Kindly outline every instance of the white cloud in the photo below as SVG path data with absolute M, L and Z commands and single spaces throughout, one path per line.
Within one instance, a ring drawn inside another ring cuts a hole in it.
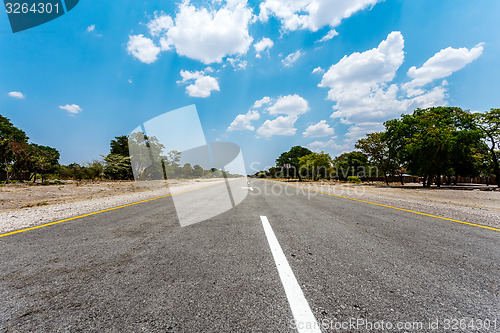
M 325 73 L 319 86 L 329 88 L 327 99 L 334 101 L 332 118 L 340 118 L 341 123 L 351 125 L 342 140 L 316 141 L 311 144 L 310 148 L 330 148 L 337 151 L 346 147 L 352 148 L 355 142 L 367 133 L 383 130 L 383 121 L 396 117 L 403 113 L 408 113 L 417 108 L 424 108 L 441 105 L 447 105 L 447 89 L 448 83 L 445 79 L 437 86 L 423 88 L 426 84 L 448 76 L 476 59 L 482 54 L 483 48 L 481 43 L 471 50 L 446 48 L 431 58 L 420 68 L 412 67 L 408 73 L 413 80 L 405 84 L 399 84 L 393 83 L 397 71 L 404 61 L 404 39 L 400 32 L 392 32 L 378 47 L 361 53 L 357 52 L 345 57 L 335 64 Z
M 267 49 L 268 50 L 274 46 L 274 42 L 271 39 L 264 37 L 262 40 L 254 44 L 254 47 L 257 54 L 256 53 L 256 57 L 260 58 L 260 53 L 266 50 Z
M 266 96 L 261 99 L 256 101 L 253 106 L 253 108 L 260 108 L 264 105 L 271 103 L 271 98 Z
M 291 54 L 290 54 L 285 58 L 282 61 L 285 67 L 289 67 L 293 65 L 303 54 L 301 50 L 298 50 Z
M 340 118 L 343 123 L 352 123 L 382 121 L 416 109 L 439 105 L 447 105 L 447 82 L 443 81 L 441 85 L 426 89 L 420 87 L 434 80 L 448 76 L 455 71 L 461 69 L 468 63 L 478 58 L 482 52 L 481 44 L 470 50 L 448 48 L 439 52 L 425 63 L 420 69 L 412 68 L 408 73 L 414 80 L 403 85 L 391 83 L 404 60 L 404 39 L 400 32 L 392 32 L 377 48 L 360 53 L 356 53 L 346 56 L 326 72 L 319 86 L 329 88 L 328 99 L 334 102 L 332 118 Z
M 88 27 L 87 28 L 87 32 L 93 32 L 95 29 L 95 24 L 93 24 Z
M 133 84 L 133 81 L 131 76 L 128 80 L 129 85 L 130 84 Z
M 380 0 L 266 0 L 260 4 L 260 12 L 259 17 L 261 21 L 267 21 L 271 14 L 280 20 L 284 29 L 291 31 L 299 29 L 306 29 L 315 31 L 324 26 L 329 26 L 333 28 L 339 25 L 342 19 L 347 18 L 359 11 L 367 8 L 376 4 Z
M 331 88 L 330 92 L 333 98 L 339 92 L 341 94 L 346 86 L 350 88 L 360 85 L 374 87 L 382 83 L 388 82 L 393 80 L 397 71 L 404 61 L 404 40 L 401 32 L 393 32 L 388 35 L 387 39 L 381 42 L 378 47 L 362 53 L 355 52 L 349 56 L 344 56 L 338 63 L 334 65 L 326 72 L 320 85 L 322 87 L 327 87 Z
M 220 91 L 217 79 L 208 75 L 205 75 L 203 71 L 195 71 L 193 72 L 181 70 L 180 74 L 182 78 L 182 81 L 178 81 L 178 83 L 188 84 L 186 88 L 186 91 L 190 97 L 198 97 L 205 98 L 210 96 L 212 91 Z
M 323 68 L 319 67 L 315 68 L 312 72 L 314 74 L 323 74 L 325 72 Z
M 280 116 L 273 120 L 266 120 L 262 126 L 256 132 L 261 136 L 268 138 L 274 135 L 285 136 L 291 136 L 295 135 L 297 130 L 294 126 L 295 122 L 297 121 L 298 117 L 294 115 L 290 116 Z
M 159 54 L 161 50 L 160 48 L 156 46 L 152 40 L 140 34 L 141 35 L 129 35 L 129 41 L 127 47 L 128 52 L 141 61 L 145 63 L 150 64 L 156 61 Z
M 81 107 L 75 104 L 70 105 L 68 104 L 64 106 L 59 106 L 60 109 L 65 110 L 72 115 L 75 115 L 81 112 L 82 111 Z
M 339 34 L 338 33 L 336 30 L 332 29 L 327 34 L 317 41 L 318 42 L 324 42 L 332 39 Z
M 308 101 L 296 94 L 292 95 L 282 96 L 277 100 L 277 102 L 268 108 L 269 114 L 274 115 L 283 114 L 289 116 L 297 116 L 305 113 L 309 110 Z
M 248 31 L 248 27 L 252 20 L 253 15 L 245 0 L 229 0 L 218 9 L 197 8 L 188 1 L 182 1 L 174 19 L 170 18 L 164 14 L 157 15 L 154 20 L 147 24 L 153 34 L 159 34 L 163 35 L 162 49 L 175 48 L 178 54 L 208 64 L 221 62 L 224 57 L 229 56 L 246 54 L 253 40 Z M 213 4 L 221 4 L 219 0 Z
M 227 60 L 235 70 L 243 70 L 245 69 L 247 65 L 247 61 L 246 60 L 242 60 L 238 58 L 227 58 Z
M 466 48 L 461 48 L 457 49 L 449 47 L 440 51 L 425 62 L 423 66 L 417 69 L 415 66 L 411 67 L 408 72 L 408 76 L 412 78 L 412 81 L 404 85 L 404 88 L 409 89 L 423 86 L 435 80 L 445 78 L 451 75 L 455 72 L 461 69 L 481 56 L 483 51 L 483 44 L 481 43 L 470 50 Z
M 326 120 L 321 120 L 320 122 L 314 125 L 309 126 L 303 133 L 304 137 L 310 137 L 314 138 L 321 137 L 332 136 L 334 133 L 334 129 L 329 126 L 326 122 Z
M 25 96 L 22 92 L 12 91 L 14 92 L 10 92 L 7 94 L 11 97 L 18 99 L 24 99 L 25 97 Z
M 348 130 L 344 135 L 344 142 L 347 144 L 352 144 L 356 143 L 359 139 L 363 137 L 368 133 L 383 131 L 384 127 L 382 123 L 374 122 L 364 122 L 351 126 Z
M 382 119 L 389 113 L 397 113 L 407 109 L 407 102 L 402 102 L 397 99 L 399 89 L 398 85 L 388 85 L 394 78 L 397 71 L 404 61 L 404 40 L 401 32 L 393 32 L 388 35 L 387 39 L 381 42 L 378 47 L 361 53 L 357 52 L 343 58 L 325 73 L 319 86 L 329 88 L 328 99 L 335 102 L 333 117 L 354 120 L 367 120 L 364 118 Z
M 340 140 L 335 137 L 334 137 L 327 141 L 315 141 L 307 145 L 307 147 L 314 151 L 326 150 L 330 150 L 338 153 L 338 152 L 350 149 L 352 147 L 348 144 L 342 143 L 342 140 Z
M 174 24 L 172 19 L 170 16 L 166 15 L 162 12 L 161 13 L 155 12 L 155 18 L 146 24 L 152 36 L 157 36 L 164 32 L 168 31 Z
M 244 115 L 242 114 L 238 115 L 235 119 L 230 125 L 227 130 L 229 131 L 242 130 L 247 130 L 254 131 L 255 127 L 251 124 L 251 120 L 252 121 L 260 119 L 260 115 L 258 111 L 251 111 L 253 110 L 246 112 L 248 113 Z

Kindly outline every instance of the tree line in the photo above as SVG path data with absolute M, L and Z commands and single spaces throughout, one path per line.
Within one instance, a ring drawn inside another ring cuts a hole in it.
M 116 137 L 110 141 L 110 152 L 100 159 L 85 163 L 73 163 L 66 165 L 59 164 L 60 153 L 54 148 L 29 142 L 29 138 L 24 131 L 14 126 L 8 118 L 0 115 L 0 179 L 7 182 L 20 180 L 35 181 L 39 178 L 43 184 L 47 179 L 76 180 L 132 180 L 136 178 L 140 180 L 176 178 L 210 178 L 233 177 L 217 169 L 204 170 L 200 165 L 192 165 L 188 163 L 180 164 L 181 158 L 181 152 L 171 151 L 165 154 L 163 145 L 154 137 L 147 137 L 142 133 L 133 133 L 130 137 L 125 135 Z M 158 162 L 149 165 L 144 161 L 150 156 L 155 156 Z M 136 154 L 131 157 L 131 151 Z M 133 169 L 132 162 L 136 163 Z
M 500 109 L 495 109 L 482 113 L 474 113 L 455 107 L 434 107 L 423 109 L 417 109 L 411 114 L 404 114 L 399 118 L 384 122 L 385 131 L 368 134 L 355 143 L 356 151 L 348 152 L 334 158 L 325 152 L 316 153 L 304 147 L 296 146 L 281 154 L 276 161 L 276 167 L 270 169 L 267 174 L 260 172 L 256 176 L 286 177 L 316 179 L 327 179 L 356 180 L 361 178 L 384 177 L 386 183 L 389 184 L 388 176 L 408 174 L 422 178 L 424 186 L 428 187 L 434 182 L 439 188 L 444 180 L 448 184 L 456 183 L 459 177 L 495 176 L 496 184 L 500 187 L 499 147 L 500 137 Z

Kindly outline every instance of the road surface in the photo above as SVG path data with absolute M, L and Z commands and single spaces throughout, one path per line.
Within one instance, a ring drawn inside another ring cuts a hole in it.
M 235 208 L 203 222 L 180 227 L 171 197 L 150 201 L 0 238 L 0 330 L 7 332 L 33 331 L 184 332 L 307 332 L 363 332 L 387 326 L 385 331 L 446 331 L 445 324 L 475 323 L 464 331 L 500 331 L 500 232 L 362 202 L 304 191 L 262 180 L 252 180 L 250 194 Z M 300 322 L 300 310 L 312 316 L 314 322 Z M 226 184 L 218 184 L 203 191 L 216 191 Z M 490 330 L 477 326 L 490 321 Z M 195 194 L 187 192 L 179 195 L 190 196 Z

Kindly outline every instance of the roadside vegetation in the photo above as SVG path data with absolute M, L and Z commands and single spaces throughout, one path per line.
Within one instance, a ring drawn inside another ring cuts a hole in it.
M 396 177 L 403 183 L 405 179 L 420 179 L 425 187 L 429 187 L 434 182 L 439 188 L 443 183 L 456 185 L 460 178 L 485 177 L 489 183 L 500 187 L 499 147 L 500 141 L 500 109 L 493 109 L 484 113 L 472 113 L 456 107 L 434 107 L 425 109 L 417 109 L 411 114 L 405 114 L 397 119 L 390 120 L 384 123 L 385 131 L 367 134 L 364 138 L 359 139 L 355 145 L 356 151 L 347 152 L 333 158 L 329 154 L 322 152 L 313 152 L 307 148 L 296 146 L 283 153 L 277 158 L 275 167 L 256 173 L 257 177 L 285 178 L 318 180 L 323 179 L 330 180 L 334 179 L 356 183 L 362 180 L 384 180 L 389 186 L 389 179 Z
M 163 154 L 164 146 L 154 137 L 145 138 L 142 133 L 134 133 L 134 137 L 122 136 L 115 137 L 110 143 L 110 152 L 101 159 L 85 163 L 74 163 L 63 165 L 59 163 L 60 153 L 54 148 L 31 143 L 26 133 L 13 125 L 9 119 L 0 115 L 0 184 L 24 182 L 43 185 L 64 184 L 61 180 L 73 180 L 77 181 L 90 180 L 133 180 L 134 178 L 129 150 L 129 144 L 133 144 L 141 152 L 145 151 L 145 145 L 158 156 L 162 163 L 148 167 L 137 169 L 140 174 L 136 175 L 140 180 L 157 179 L 166 179 L 167 173 L 172 178 L 180 178 L 184 179 L 234 177 L 217 169 L 205 170 L 201 166 L 187 163 L 180 165 L 181 155 L 178 151 L 173 151 Z M 135 161 L 140 161 L 140 157 L 136 157 Z

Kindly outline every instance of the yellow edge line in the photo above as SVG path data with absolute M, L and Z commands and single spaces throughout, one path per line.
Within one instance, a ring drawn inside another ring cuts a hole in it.
M 94 215 L 127 207 L 139 204 L 156 200 L 172 196 L 205 188 L 219 184 L 217 183 L 184 191 L 172 194 L 170 194 L 133 203 L 123 205 L 107 209 L 86 214 L 65 219 L 36 226 L 23 229 L 3 234 L 0 234 L 0 238 L 29 231 L 57 224 L 74 220 Z
M 496 231 L 500 231 L 500 229 L 482 225 L 461 221 L 429 214 L 419 212 L 401 208 L 372 202 L 338 195 L 324 192 L 303 187 L 296 186 L 279 182 L 273 181 L 269 181 L 271 182 L 300 189 L 302 189 L 332 196 L 336 197 L 350 200 L 374 205 L 393 209 L 412 213 L 416 214 L 435 218 L 453 222 L 464 224 L 481 228 L 488 229 Z

